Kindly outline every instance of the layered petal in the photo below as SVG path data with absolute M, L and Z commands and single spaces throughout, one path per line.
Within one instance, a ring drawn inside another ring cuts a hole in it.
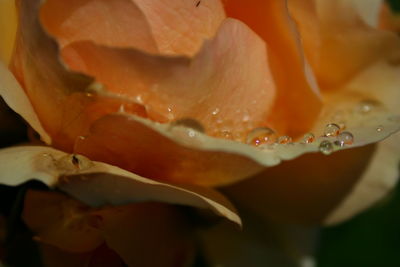
M 193 255 L 190 232 L 186 220 L 177 208 L 165 204 L 155 203 L 145 203 L 116 207 L 110 207 L 99 209 L 92 209 L 73 199 L 59 193 L 51 192 L 27 191 L 22 218 L 28 226 L 36 235 L 36 240 L 42 243 L 53 245 L 67 252 L 81 253 L 87 253 L 83 260 L 89 262 L 89 266 L 95 266 L 94 262 L 99 261 L 96 251 L 102 248 L 105 244 L 114 251 L 117 261 L 119 255 L 123 260 L 119 260 L 122 267 L 124 262 L 130 266 L 187 266 Z M 105 257 L 108 252 L 103 250 L 103 261 L 111 261 L 110 257 Z
M 320 86 L 325 89 L 336 88 L 347 82 L 355 75 L 370 65 L 384 58 L 394 60 L 399 57 L 398 47 L 400 46 L 400 40 L 395 34 L 377 29 L 381 1 L 377 1 L 371 0 L 368 4 L 363 1 L 342 1 L 338 0 L 334 1 L 314 1 L 290 0 L 289 3 L 290 10 L 299 28 L 301 34 L 307 57 L 317 77 Z
M 300 40 L 297 32 L 287 10 L 286 1 L 280 0 L 255 0 L 247 1 L 245 5 L 239 0 L 226 1 L 225 5 L 227 16 L 239 19 L 255 31 L 268 44 L 268 49 L 269 61 L 274 78 L 277 85 L 277 99 L 273 111 L 269 115 L 269 121 L 283 132 L 293 136 L 297 136 L 308 131 L 318 116 L 321 108 L 321 100 L 319 96 L 319 90 L 316 84 L 312 73 L 307 63 L 304 58 Z
M 45 2 L 41 11 L 41 21 L 48 32 L 57 39 L 62 47 L 76 41 L 90 40 L 97 44 L 115 47 L 130 47 L 153 53 L 191 55 L 195 54 L 200 48 L 204 40 L 213 37 L 225 16 L 223 6 L 219 0 L 213 0 L 205 2 L 197 7 L 195 1 L 176 0 L 167 2 L 158 0 L 145 1 L 139 0 L 119 0 L 115 1 L 97 0 L 79 0 L 69 1 L 51 0 Z
M 96 46 L 90 43 L 75 43 L 63 50 L 63 57 L 71 69 L 85 73 L 94 77 L 105 86 L 103 93 L 112 93 L 128 99 L 133 99 L 144 106 L 149 118 L 156 121 L 167 122 L 187 118 L 195 119 L 202 124 L 207 134 L 220 137 L 227 137 L 241 141 L 245 139 L 246 134 L 254 128 L 266 126 L 269 114 L 275 99 L 275 86 L 267 62 L 266 48 L 262 40 L 257 37 L 252 31 L 239 21 L 228 19 L 223 23 L 216 36 L 212 41 L 206 43 L 199 54 L 192 60 L 185 58 L 176 58 L 154 57 L 132 50 L 121 50 Z
M 328 157 L 317 154 L 304 155 L 294 160 L 266 170 L 265 172 L 224 190 L 232 199 L 250 209 L 269 218 L 292 221 L 338 223 L 364 210 L 384 197 L 394 186 L 398 180 L 399 148 L 397 144 L 399 134 L 397 133 L 373 146 L 365 146 L 339 152 Z M 395 128 L 400 129 L 400 112 L 398 104 L 399 94 L 398 86 L 400 82 L 399 77 L 400 70 L 398 66 L 394 66 L 389 63 L 379 63 L 367 69 L 340 90 L 330 95 L 324 112 L 319 121 L 321 126 L 332 122 L 345 127 L 342 131 L 347 131 L 354 134 L 354 141 L 358 140 L 364 145 L 368 144 L 361 139 L 367 140 L 373 136 L 378 137 L 387 127 L 386 123 L 392 123 Z M 361 122 L 362 117 L 370 117 L 372 113 L 380 113 L 385 114 L 394 114 L 381 117 L 373 121 L 367 121 Z M 356 134 L 349 123 L 350 116 L 357 122 L 360 131 Z M 246 192 L 252 192 L 251 196 Z
M 103 163 L 92 161 L 80 155 L 71 155 L 48 147 L 32 146 L 21 146 L 0 150 L 0 170 L 2 174 L 0 184 L 15 186 L 32 179 L 38 180 L 49 186 L 58 188 L 84 203 L 93 207 L 100 207 L 108 205 L 121 205 L 139 202 L 153 201 L 192 206 L 200 208 L 210 208 L 218 214 L 225 216 L 230 220 L 240 223 L 240 219 L 236 214 L 231 204 L 223 197 L 213 190 L 193 187 L 187 189 L 150 180 L 113 166 Z

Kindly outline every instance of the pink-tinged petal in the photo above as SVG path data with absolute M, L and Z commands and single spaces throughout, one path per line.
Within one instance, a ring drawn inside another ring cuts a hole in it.
M 274 102 L 275 86 L 268 65 L 265 43 L 243 24 L 236 20 L 228 19 L 223 24 L 214 39 L 206 43 L 199 54 L 192 60 L 185 58 L 167 58 L 156 56 L 149 56 L 138 51 L 117 49 L 97 46 L 91 43 L 75 43 L 63 50 L 64 59 L 70 68 L 90 75 L 103 84 L 108 92 L 134 100 L 145 106 L 149 118 L 156 121 L 165 122 L 186 118 L 195 119 L 203 125 L 207 134 L 222 137 L 230 135 L 232 139 L 243 141 L 247 133 L 255 128 L 265 126 L 267 118 Z
M 225 12 L 221 0 L 209 0 L 205 1 L 191 0 L 175 0 L 171 1 L 157 0 L 131 0 L 143 11 L 150 26 L 155 40 L 160 53 L 173 55 L 178 54 L 192 56 L 200 50 L 204 40 L 212 38 L 216 33 L 220 25 L 225 18 Z
M 322 88 L 326 89 L 339 87 L 350 80 L 361 71 L 370 65 L 380 60 L 398 58 L 399 56 L 397 49 L 400 45 L 400 40 L 396 35 L 390 32 L 382 31 L 376 28 L 376 21 L 381 7 L 375 2 L 369 5 L 362 1 L 328 1 L 316 0 L 312 1 L 296 0 L 289 0 L 289 6 L 292 14 L 299 27 L 307 57 L 317 77 L 319 83 Z
M 192 56 L 200 49 L 205 39 L 209 39 L 214 36 L 222 21 L 225 17 L 224 10 L 220 0 L 210 0 L 197 5 L 196 0 L 176 0 L 172 1 L 152 0 L 148 1 L 136 0 L 118 0 L 114 1 L 100 0 L 75 0 L 71 1 L 49 0 L 44 4 L 41 13 L 42 21 L 46 30 L 58 40 L 62 47 L 75 41 L 90 40 L 98 44 L 116 47 L 130 47 L 153 53 L 172 54 L 178 54 Z
M 0 43 L 0 61 L 5 62 L 3 63 L 8 63 L 11 56 L 15 38 L 17 25 L 17 20 L 16 15 L 15 4 L 14 0 L 2 0 L 0 3 L 0 38 L 1 42 Z
M 62 48 L 63 47 L 75 41 L 88 40 L 92 41 L 98 44 L 119 47 L 134 47 L 149 52 L 158 52 L 157 45 L 152 35 L 152 31 L 146 18 L 142 11 L 130 0 L 115 0 L 111 1 L 105 0 L 73 0 L 69 1 L 49 0 L 43 4 L 40 15 L 44 27 L 50 34 L 56 38 Z
M 269 121 L 283 132 L 290 135 L 295 136 L 303 133 L 309 130 L 318 116 L 321 109 L 321 100 L 319 95 L 318 88 L 315 83 L 314 78 L 304 57 L 298 34 L 290 17 L 284 0 L 256 0 L 246 1 L 245 5 L 242 0 L 230 0 L 225 2 L 225 7 L 227 16 L 239 19 L 246 24 L 258 34 L 267 44 L 268 48 L 269 62 L 277 87 L 277 99 L 273 111 L 269 116 Z

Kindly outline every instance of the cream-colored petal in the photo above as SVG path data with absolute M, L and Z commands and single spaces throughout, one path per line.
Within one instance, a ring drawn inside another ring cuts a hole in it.
M 42 139 L 45 143 L 50 144 L 51 142 L 51 138 L 46 132 L 43 128 L 27 96 L 11 72 L 0 62 L 0 95 L 8 105 L 11 108 L 19 114 L 24 120 L 28 122 L 33 129 L 38 132 Z
M 355 214 L 364 210 L 382 198 L 393 189 L 399 178 L 400 146 L 400 135 L 398 133 L 377 144 L 377 147 L 370 164 L 363 174 L 361 179 L 349 194 L 333 212 L 326 218 L 326 224 L 333 224 L 349 218 Z M 400 93 L 399 87 L 400 83 L 400 67 L 384 63 L 380 63 L 370 68 L 352 82 L 349 86 L 351 88 L 359 88 L 359 91 L 366 94 L 383 103 L 393 112 L 400 114 L 400 109 L 399 105 Z M 390 118 L 400 125 L 400 117 L 397 116 Z
M 330 225 L 344 221 L 365 210 L 386 196 L 395 186 L 398 181 L 399 177 L 400 147 L 400 134 L 398 133 L 392 136 L 378 144 L 370 163 L 362 175 L 362 177 L 347 196 L 327 217 L 324 221 L 325 224 Z
M 17 26 L 17 22 L 15 6 L 15 0 L 0 0 L 0 41 L 1 39 L 0 46 L 0 60 L 6 63 L 8 63 L 12 53 Z
M 380 10 L 385 0 L 335 0 L 330 2 L 335 2 L 335 1 L 345 9 L 353 9 L 364 22 L 370 26 L 376 28 L 378 27 Z M 318 4 L 320 11 L 324 10 L 324 6 L 330 1 L 322 0 L 316 0 L 317 6 Z
M 236 223 L 240 224 L 240 219 L 228 201 L 212 190 L 204 196 L 201 192 L 207 189 L 201 189 L 197 194 L 194 187 L 189 190 L 176 186 L 150 180 L 121 169 L 104 163 L 91 161 L 84 157 L 77 155 L 70 155 L 52 148 L 37 146 L 21 146 L 0 150 L 0 168 L 1 178 L 0 183 L 9 186 L 15 186 L 32 179 L 38 179 L 49 186 L 59 188 L 86 204 L 94 206 L 113 205 L 121 205 L 135 202 L 154 201 L 211 209 L 217 214 L 223 216 Z
M 329 223 L 336 223 L 352 216 L 368 207 L 383 197 L 392 189 L 398 178 L 398 165 L 400 158 L 400 149 L 398 145 L 398 132 L 380 143 L 373 146 L 361 146 L 355 149 L 345 150 L 327 157 L 316 154 L 308 154 L 273 168 L 268 169 L 254 177 L 225 189 L 229 196 L 237 202 L 265 216 L 283 220 L 296 220 L 304 222 L 321 222 L 325 220 Z M 398 106 L 400 77 L 400 67 L 382 61 L 366 70 L 341 89 L 329 95 L 325 94 L 326 107 L 315 129 L 322 129 L 326 123 L 333 123 L 342 124 L 347 127 L 343 130 L 352 132 L 354 136 L 354 142 L 360 145 L 365 145 L 372 140 L 379 141 L 381 133 L 390 127 L 394 130 L 400 128 L 400 110 Z M 245 192 L 252 192 L 251 197 Z

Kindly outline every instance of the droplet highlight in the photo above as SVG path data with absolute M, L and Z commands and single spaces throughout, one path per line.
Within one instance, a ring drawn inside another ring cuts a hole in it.
M 380 127 L 379 125 L 376 129 L 377 132 L 382 132 L 384 129 L 384 127 L 380 125 Z
M 329 137 L 334 137 L 338 135 L 339 135 L 340 131 L 340 126 L 334 123 L 329 123 L 331 124 L 327 124 L 324 131 L 324 136 Z
M 319 146 L 319 151 L 325 155 L 330 155 L 334 150 L 333 144 L 329 141 L 327 140 L 325 140 L 321 142 Z
M 170 124 L 173 126 L 180 126 L 192 129 L 198 132 L 204 133 L 205 131 L 205 130 L 202 124 L 196 120 L 189 118 L 185 118 L 174 121 Z
M 349 145 L 353 144 L 354 140 L 354 137 L 352 133 L 348 132 L 343 132 L 339 134 L 336 141 L 335 140 L 335 145 L 337 145 L 341 147 L 346 146 L 344 145 Z
M 315 140 L 315 135 L 312 133 L 308 133 L 304 135 L 301 141 L 302 144 L 309 144 L 314 142 Z
M 264 128 L 257 128 L 253 130 L 247 135 L 246 142 L 247 144 L 255 146 L 259 146 L 265 144 L 273 144 L 275 141 L 277 136 L 274 130 L 271 129 L 266 127 L 262 127 Z
M 380 106 L 380 103 L 378 101 L 374 100 L 365 100 L 361 102 L 360 102 L 357 107 L 356 109 L 359 113 L 364 114 L 371 112 L 373 110 L 379 106 Z
M 282 136 L 278 138 L 277 143 L 282 144 L 287 144 L 292 143 L 292 138 L 288 136 Z

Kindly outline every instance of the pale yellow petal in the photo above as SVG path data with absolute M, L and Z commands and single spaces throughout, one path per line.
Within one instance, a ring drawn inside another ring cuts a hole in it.
M 32 128 L 41 136 L 41 138 L 45 143 L 50 144 L 51 142 L 51 138 L 43 128 L 41 123 L 34 110 L 30 101 L 18 82 L 10 71 L 0 62 L 0 95 L 4 100 L 8 106 L 18 113 L 25 121 L 29 123 Z
M 116 205 L 122 205 L 136 202 L 155 201 L 210 209 L 220 215 L 240 224 L 240 219 L 229 202 L 220 195 L 214 191 L 200 188 L 198 194 L 195 187 L 188 189 L 147 179 L 108 164 L 93 161 L 78 155 L 71 155 L 49 147 L 33 146 L 21 146 L 0 150 L 0 170 L 1 174 L 0 183 L 9 186 L 15 186 L 23 183 L 31 179 L 36 179 L 51 187 L 57 187 L 85 203 L 93 206 Z M 206 192 L 204 197 L 202 191 Z

